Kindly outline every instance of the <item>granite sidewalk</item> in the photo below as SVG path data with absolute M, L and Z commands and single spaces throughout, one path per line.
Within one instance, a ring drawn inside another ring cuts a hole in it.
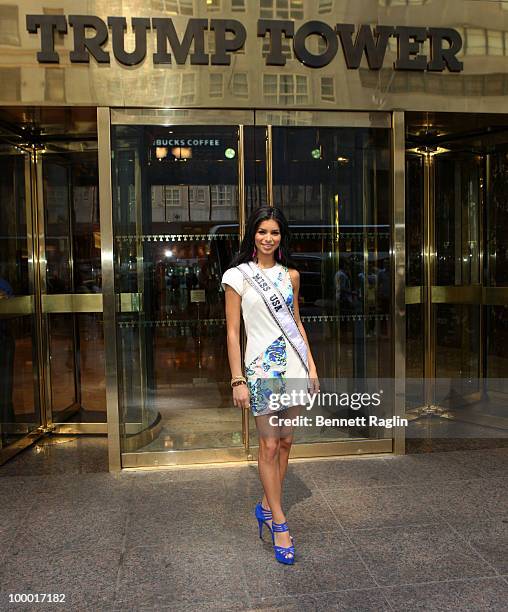
M 285 498 L 289 524 L 296 543 L 297 560 L 292 568 L 276 564 L 270 543 L 259 540 L 252 510 L 261 492 L 254 464 L 108 474 L 105 438 L 67 438 L 34 447 L 0 468 L 0 577 L 2 610 L 199 611 L 369 611 L 506 610 L 508 592 L 508 449 L 470 450 L 381 457 L 357 457 L 291 462 Z M 65 593 L 65 603 L 9 604 L 9 593 Z

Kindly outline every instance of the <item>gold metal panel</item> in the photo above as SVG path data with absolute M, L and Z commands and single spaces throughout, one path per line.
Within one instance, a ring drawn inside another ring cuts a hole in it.
M 242 447 L 232 447 L 217 449 L 202 449 L 183 451 L 148 452 L 138 453 L 122 453 L 122 467 L 129 468 L 162 467 L 176 465 L 187 465 L 207 463 L 247 462 L 247 457 L 245 451 Z M 360 439 L 335 442 L 304 444 L 296 444 L 292 446 L 291 459 L 340 456 L 345 455 L 360 455 L 392 452 L 393 444 L 392 439 L 379 439 L 373 440 Z M 257 461 L 258 447 L 251 447 L 252 460 Z
M 393 214 L 393 251 L 394 289 L 392 299 L 394 306 L 393 310 L 394 348 L 394 416 L 405 417 L 406 337 L 406 251 L 405 204 L 405 131 L 404 112 L 394 112 L 392 119 L 392 180 Z M 394 427 L 393 432 L 393 450 L 395 454 L 405 454 L 405 427 Z
M 57 46 L 60 63 L 55 65 L 37 63 L 37 52 L 40 48 L 40 34 L 29 34 L 26 29 L 26 15 L 42 13 L 41 3 L 29 0 L 16 3 L 18 10 L 17 22 L 8 30 L 17 40 L 12 44 L 4 45 L 0 66 L 8 83 L 0 91 L 0 103 L 10 105 L 67 105 L 137 107 L 210 107 L 211 102 L 221 108 L 294 108 L 331 110 L 336 107 L 352 110 L 412 110 L 458 112 L 506 112 L 506 56 L 496 54 L 484 40 L 482 46 L 464 48 L 462 73 L 415 71 L 395 71 L 392 66 L 397 57 L 397 50 L 389 44 L 381 70 L 370 70 L 364 60 L 358 69 L 351 70 L 346 65 L 340 45 L 334 58 L 327 66 L 319 69 L 309 68 L 296 59 L 288 58 L 285 66 L 267 66 L 262 50 L 264 42 L 257 35 L 257 22 L 260 17 L 260 2 L 246 2 L 243 11 L 234 11 L 230 2 L 221 2 L 220 13 L 208 11 L 208 3 L 201 2 L 148 2 L 144 0 L 121 2 L 88 1 L 79 5 L 85 14 L 97 16 L 105 22 L 108 16 L 125 16 L 128 26 L 125 44 L 130 49 L 134 44 L 131 23 L 131 17 L 172 17 L 181 40 L 190 17 L 239 19 L 248 31 L 243 52 L 231 54 L 231 64 L 222 66 L 184 64 L 154 65 L 152 56 L 156 51 L 156 36 L 152 27 L 147 33 L 147 51 L 145 60 L 138 65 L 125 67 L 113 58 L 111 35 L 103 47 L 110 54 L 110 64 L 98 65 L 93 59 L 87 64 L 70 63 L 69 51 L 73 46 L 73 29 L 69 27 L 62 47 Z M 485 39 L 486 33 L 508 31 L 508 15 L 501 8 L 502 2 L 479 0 L 465 4 L 463 0 L 446 0 L 446 11 L 438 11 L 434 2 L 405 3 L 381 2 L 329 2 L 329 12 L 324 13 L 317 0 L 303 0 L 295 5 L 295 29 L 310 20 L 325 21 L 332 29 L 338 23 L 451 27 L 460 28 L 466 41 L 469 28 L 481 29 Z M 222 75 L 225 86 L 218 99 L 210 99 L 210 77 L 212 73 Z M 66 16 L 77 13 L 76 0 L 59 0 L 58 6 Z M 322 81 L 325 77 L 333 85 L 331 94 L 323 95 Z M 287 78 L 292 90 L 280 79 Z M 207 37 L 206 52 L 211 53 Z M 60 85 L 55 88 L 55 75 Z
M 209 110 L 205 109 L 199 110 L 181 109 L 183 110 L 165 109 L 111 109 L 111 125 L 148 125 L 167 126 L 190 125 L 254 125 L 254 115 L 252 111 L 231 110 L 227 109 L 221 110 Z
M 104 334 L 106 378 L 106 399 L 107 413 L 109 468 L 111 472 L 121 470 L 120 442 L 120 427 L 117 376 L 116 314 L 115 280 L 114 273 L 114 250 L 112 196 L 110 118 L 109 108 L 97 108 L 99 189 L 101 244 L 102 283 L 103 295 L 103 319 L 104 329 L 110 332 Z
M 7 315 L 21 316 L 32 314 L 34 309 L 34 297 L 30 294 L 25 296 L 19 296 L 0 300 L 0 316 Z
M 256 125 L 291 126 L 332 127 L 363 128 L 391 128 L 391 114 L 387 112 L 376 112 L 372 113 L 364 112 L 327 111 L 287 110 L 262 110 L 255 113 Z
M 432 286 L 431 297 L 432 295 L 432 303 L 480 304 L 482 300 L 482 289 L 480 285 L 469 285 L 467 286 Z
M 422 303 L 423 299 L 423 291 L 421 286 L 405 286 L 405 304 L 407 305 L 414 304 L 418 304 Z
M 508 305 L 508 287 L 482 287 L 482 303 L 486 305 L 490 305 L 494 306 L 499 305 Z
M 102 294 L 46 294 L 42 296 L 42 311 L 47 314 L 52 313 L 99 313 L 103 311 L 103 298 Z
M 394 444 L 393 439 L 359 439 L 355 440 L 351 440 L 328 442 L 318 442 L 302 444 L 292 444 L 290 459 L 303 458 L 328 457 L 347 455 L 359 455 L 381 453 L 392 453 Z M 251 447 L 252 456 L 253 460 L 257 460 L 259 447 Z
M 246 462 L 246 454 L 243 447 L 229 447 L 231 448 L 211 449 L 201 449 L 181 451 L 146 452 L 136 453 L 122 453 L 122 467 L 126 468 L 147 467 L 152 467 L 209 463 L 238 462 Z

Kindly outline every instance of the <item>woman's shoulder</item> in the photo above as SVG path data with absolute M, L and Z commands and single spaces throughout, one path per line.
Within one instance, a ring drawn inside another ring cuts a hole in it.
M 296 268 L 288 267 L 286 269 L 293 283 L 299 281 L 300 277 L 300 275 L 297 269 Z
M 238 277 L 243 276 L 241 271 L 238 266 L 228 268 L 223 275 L 223 279 L 226 278 Z
M 244 277 L 242 273 L 238 267 L 232 267 L 224 272 L 222 279 L 222 286 L 228 285 L 237 291 L 240 295 L 242 294 Z

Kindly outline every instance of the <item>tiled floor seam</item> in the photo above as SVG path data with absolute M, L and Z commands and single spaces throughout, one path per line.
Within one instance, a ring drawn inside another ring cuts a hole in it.
M 355 553 L 366 570 L 368 574 L 372 579 L 375 585 L 379 588 L 381 588 L 378 582 L 373 574 L 370 569 L 365 562 L 358 549 L 346 531 L 320 488 L 317 488 L 314 478 L 310 474 L 310 478 L 319 493 L 332 514 L 332 515 L 342 531 L 343 534 L 352 547 Z M 393 607 L 387 598 L 384 592 L 381 591 L 383 597 L 390 610 L 393 610 Z
M 308 591 L 303 593 L 284 595 L 276 595 L 275 598 L 280 599 L 288 599 L 288 600 L 310 596 L 314 596 L 340 594 L 351 592 L 380 591 L 388 591 L 395 589 L 417 586 L 422 586 L 453 583 L 478 582 L 496 579 L 504 579 L 508 580 L 508 575 L 504 576 L 481 576 L 470 578 L 454 578 L 442 580 L 435 580 L 424 582 L 403 583 L 391 586 L 379 586 L 355 588 L 351 588 L 327 591 L 322 590 L 318 591 Z M 272 599 L 272 596 L 256 598 L 262 601 Z M 253 601 L 251 597 L 248 602 L 250 606 Z M 388 600 L 387 603 L 393 609 Z
M 245 586 L 246 599 L 246 603 L 247 603 L 249 607 L 254 605 L 254 601 L 250 594 L 248 587 L 248 577 L 243 563 L 242 562 L 241 567 L 242 575 Z
M 459 538 L 467 545 L 469 549 L 482 559 L 485 564 L 491 568 L 497 576 L 501 576 L 499 572 L 477 549 L 473 547 L 469 540 L 462 535 L 460 533 L 450 522 L 445 519 L 445 522 L 456 535 Z
M 483 576 L 478 576 L 463 578 L 451 578 L 440 580 L 421 581 L 405 583 L 399 583 L 395 585 L 384 585 L 379 588 L 388 590 L 408 587 L 432 585 L 435 584 L 464 583 L 485 581 L 495 579 L 502 579 L 506 577 L 500 575 L 487 575 Z
M 128 532 L 128 528 L 130 521 L 130 514 L 127 512 L 125 516 L 124 535 L 123 534 L 122 546 L 120 554 L 119 562 L 117 570 L 116 580 L 113 599 L 113 608 L 115 608 L 119 588 L 121 572 L 126 552 L 126 544 Z

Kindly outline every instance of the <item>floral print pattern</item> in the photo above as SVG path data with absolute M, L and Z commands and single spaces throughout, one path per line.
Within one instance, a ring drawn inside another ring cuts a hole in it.
M 250 394 L 250 405 L 254 416 L 272 413 L 269 405 L 271 393 L 281 394 L 286 392 L 285 376 L 287 368 L 287 354 L 285 337 L 281 335 L 265 349 L 263 353 L 246 366 L 247 383 Z M 280 291 L 292 312 L 294 307 L 292 283 L 287 268 L 282 267 L 273 283 Z
M 246 373 L 250 395 L 251 410 L 256 415 L 262 414 L 267 410 L 270 397 L 272 393 L 280 394 L 285 392 L 284 376 L 287 366 L 286 343 L 282 334 L 266 350 L 247 366 Z

